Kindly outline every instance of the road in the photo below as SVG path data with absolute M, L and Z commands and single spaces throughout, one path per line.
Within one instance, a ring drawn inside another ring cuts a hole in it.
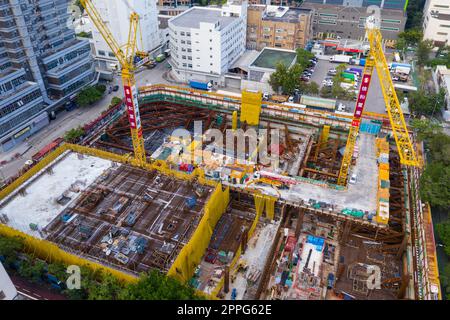
M 116 96 L 123 97 L 122 88 L 117 92 L 108 93 L 98 102 L 90 107 L 79 108 L 69 112 L 65 111 L 57 114 L 57 118 L 48 125 L 25 141 L 20 144 L 10 151 L 0 154 L 0 161 L 8 161 L 7 164 L 0 166 L 0 179 L 7 179 L 15 175 L 22 166 L 37 152 L 56 138 L 64 136 L 64 133 L 69 130 L 88 123 L 101 115 L 102 112 L 107 109 L 110 104 L 112 97 Z M 163 78 L 163 73 L 167 71 L 166 62 L 158 64 L 154 69 L 144 69 L 136 74 L 136 80 L 137 86 L 141 86 L 161 83 L 168 84 L 169 82 Z M 107 86 L 117 84 L 121 86 L 122 82 L 119 76 L 115 76 L 114 81 Z M 17 153 L 21 154 L 20 158 L 14 159 Z
M 52 290 L 45 285 L 33 283 L 21 277 L 14 275 L 9 275 L 12 281 L 18 292 L 22 294 L 31 299 L 38 300 L 68 300 L 65 296 Z

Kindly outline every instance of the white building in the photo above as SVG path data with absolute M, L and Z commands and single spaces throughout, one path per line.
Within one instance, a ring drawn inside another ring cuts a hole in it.
M 8 275 L 1 262 L 0 263 L 0 300 L 13 300 L 17 295 L 18 294 L 16 289 L 9 276 Z
M 450 71 L 446 66 L 442 65 L 437 65 L 435 71 L 433 74 L 433 79 L 435 83 L 436 91 L 438 92 L 441 88 L 444 89 L 446 97 L 446 105 L 445 105 L 443 110 L 442 111 L 443 117 L 447 122 L 450 121 L 450 112 L 448 109 L 450 106 Z
M 215 85 L 225 85 L 224 75 L 230 67 L 240 56 L 245 51 L 246 39 L 247 7 L 247 1 L 237 2 L 230 1 L 220 8 L 202 7 L 194 7 L 170 19 L 169 26 L 171 57 L 170 62 L 173 69 L 173 75 L 181 81 L 195 80 L 204 81 L 212 80 Z
M 428 39 L 433 40 L 436 46 L 448 45 L 450 40 L 450 0 L 427 0 L 424 10 L 424 20 L 423 24 L 424 34 L 424 39 Z
M 138 35 L 137 42 L 139 50 L 151 53 L 160 47 L 160 35 L 158 27 L 158 13 L 155 0 L 119 0 L 115 1 L 105 0 L 93 0 L 93 3 L 99 12 L 103 21 L 107 26 L 115 38 L 119 45 L 127 44 L 130 23 L 129 22 L 130 14 L 134 11 L 140 16 L 139 25 L 140 23 L 141 36 Z M 117 64 L 116 60 L 113 53 L 99 32 L 93 24 L 93 41 L 95 56 L 98 62 L 98 67 L 103 70 L 112 69 L 112 65 Z

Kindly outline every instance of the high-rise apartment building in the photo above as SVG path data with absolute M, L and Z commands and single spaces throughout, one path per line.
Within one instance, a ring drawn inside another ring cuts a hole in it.
M 155 0 L 130 0 L 124 1 L 120 0 L 116 1 L 106 0 L 93 0 L 93 3 L 108 28 L 119 44 L 122 45 L 128 41 L 129 28 L 130 24 L 129 19 L 132 12 L 136 12 L 139 16 L 140 34 L 137 39 L 138 49 L 150 53 L 161 45 L 161 41 L 158 26 L 158 12 Z M 114 69 L 111 66 L 118 63 L 112 51 L 98 30 L 93 25 L 93 42 L 95 50 L 95 56 L 100 70 Z
M 91 55 L 89 40 L 78 40 L 70 24 L 71 22 L 68 6 L 71 0 L 0 0 L 0 150 L 5 151 L 13 148 L 16 144 L 48 124 L 49 120 L 47 111 L 66 98 L 71 96 L 85 86 L 95 81 L 95 72 Z

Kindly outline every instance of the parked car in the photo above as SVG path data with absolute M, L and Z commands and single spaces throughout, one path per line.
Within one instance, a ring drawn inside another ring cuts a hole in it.
M 350 178 L 349 183 L 351 184 L 355 184 L 357 181 L 357 175 L 354 173 L 353 173 Z
M 327 74 L 331 76 L 335 76 L 337 74 L 337 70 L 335 69 L 332 69 L 328 70 Z
M 119 86 L 118 85 L 114 85 L 116 86 L 113 86 L 112 90 L 115 92 L 117 92 L 119 90 Z

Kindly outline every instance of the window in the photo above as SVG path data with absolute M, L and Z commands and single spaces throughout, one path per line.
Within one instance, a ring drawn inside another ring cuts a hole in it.
M 99 50 L 98 53 L 99 55 L 104 56 L 106 55 L 105 51 L 101 50 Z
M 380 28 L 381 30 L 392 31 L 399 31 L 399 28 L 386 27 L 382 26 Z
M 115 57 L 114 53 L 112 52 L 108 52 L 108 56 L 111 57 Z
M 180 34 L 181 36 L 185 36 L 185 32 L 180 32 Z
M 381 19 L 381 22 L 391 23 L 400 24 L 401 22 L 400 20 L 386 19 Z
M 441 25 L 443 24 L 439 25 L 441 27 L 450 28 L 450 25 Z

